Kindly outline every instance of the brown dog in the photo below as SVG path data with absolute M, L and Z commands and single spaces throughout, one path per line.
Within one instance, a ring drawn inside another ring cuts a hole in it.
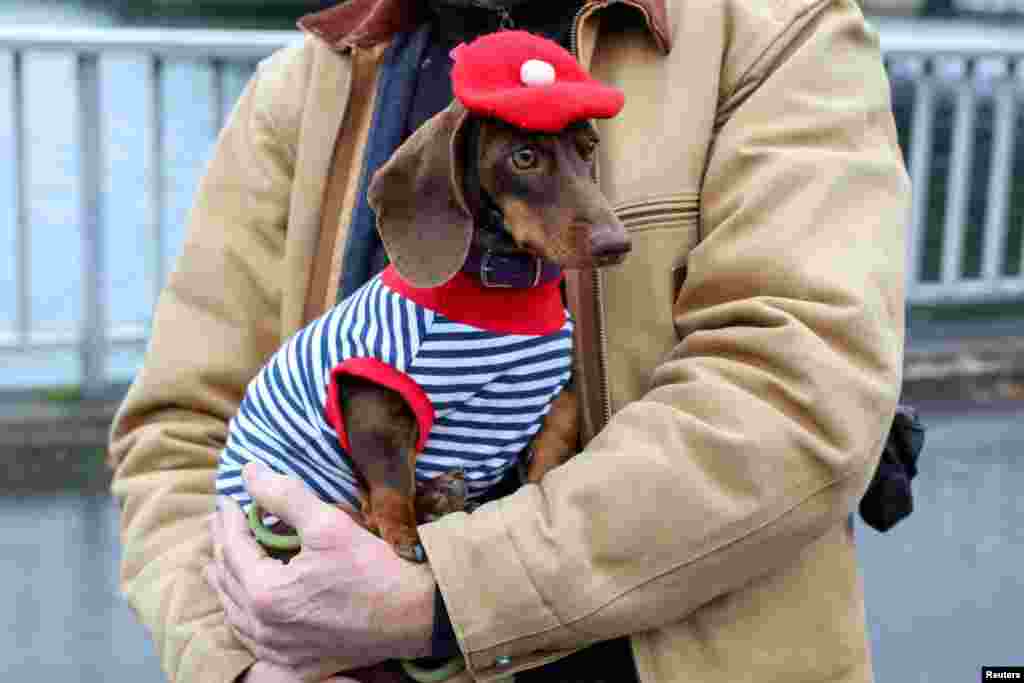
M 416 131 L 375 175 L 369 188 L 369 201 L 376 213 L 382 241 L 397 271 L 416 287 L 433 287 L 443 283 L 463 266 L 472 242 L 483 248 L 510 250 L 541 257 L 564 268 L 600 267 L 621 262 L 631 247 L 625 230 L 597 186 L 595 164 L 598 135 L 589 122 L 574 123 L 555 135 L 521 130 L 498 120 L 476 118 L 455 101 Z M 341 401 L 351 445 L 351 457 L 363 485 L 363 521 L 407 559 L 423 560 L 416 529 L 418 523 L 462 507 L 458 475 L 433 483 L 418 506 L 415 476 L 417 423 L 403 399 L 393 391 L 371 383 L 342 377 Z M 573 454 L 578 438 L 577 401 L 571 383 L 555 400 L 533 444 L 527 480 L 534 483 Z M 511 239 L 497 245 L 494 236 L 473 228 L 484 210 L 484 193 L 502 213 Z M 478 173 L 478 183 L 467 183 L 467 171 Z
M 434 288 L 448 281 L 465 264 L 471 245 L 497 253 L 528 254 L 570 269 L 600 267 L 620 262 L 630 250 L 629 237 L 597 186 L 595 167 L 598 134 L 588 122 L 574 123 L 554 135 L 525 131 L 498 120 L 473 117 L 457 100 L 420 127 L 373 177 L 367 196 L 377 215 L 377 227 L 392 264 L 403 279 L 418 288 Z M 447 473 L 417 486 L 415 475 L 419 423 L 403 397 L 393 390 L 353 375 L 338 375 L 334 379 L 361 498 L 361 513 L 338 506 L 391 545 L 400 556 L 412 561 L 424 561 L 416 525 L 465 508 L 466 484 L 460 471 Z M 534 483 L 573 454 L 578 438 L 577 400 L 571 382 L 554 400 L 539 433 L 531 441 L 532 458 L 526 475 Z M 487 210 L 503 214 L 503 232 L 477 230 Z M 267 538 L 257 521 L 261 515 L 254 509 L 250 517 L 261 541 Z M 298 539 L 292 535 L 283 546 L 298 547 Z
M 369 188 L 369 202 L 377 214 L 379 235 L 400 278 L 417 288 L 437 288 L 462 269 L 471 250 L 539 257 L 564 268 L 595 268 L 620 262 L 631 248 L 626 232 L 597 186 L 595 168 L 597 133 L 587 122 L 572 124 L 554 135 L 526 131 L 497 120 L 471 116 L 457 100 L 418 129 L 374 176 Z M 347 449 L 359 487 L 361 511 L 338 505 L 364 527 L 384 538 L 403 559 L 424 561 L 416 525 L 465 508 L 468 486 L 461 471 L 447 473 L 417 485 L 415 474 L 420 423 L 402 395 L 381 385 L 350 374 L 332 376 L 348 442 Z M 531 440 L 532 457 L 526 475 L 529 482 L 539 482 L 546 473 L 572 456 L 578 441 L 578 415 L 576 395 L 571 381 L 553 400 L 538 434 Z M 269 532 L 262 526 L 262 514 L 254 503 L 249 519 L 257 536 L 275 556 L 285 559 L 299 547 L 299 540 L 282 521 Z M 379 683 L 404 680 L 404 671 L 415 678 L 414 664 L 389 662 L 345 674 L 358 681 Z M 529 318 L 533 310 L 511 311 Z M 494 212 L 504 216 L 495 224 Z

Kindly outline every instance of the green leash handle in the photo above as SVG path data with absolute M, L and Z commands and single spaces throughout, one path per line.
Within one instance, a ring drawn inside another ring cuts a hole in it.
M 399 660 L 404 672 L 417 683 L 440 683 L 461 672 L 466 668 L 465 660 L 461 657 L 455 657 L 441 667 L 433 669 L 425 669 L 414 664 L 409 660 Z M 515 683 L 515 674 L 495 679 L 493 683 Z
M 410 660 L 400 660 L 401 667 L 408 676 L 418 683 L 440 683 L 457 674 L 464 670 L 466 666 L 465 660 L 461 657 L 454 657 L 445 664 L 437 668 L 424 668 L 417 665 Z
M 255 501 L 250 506 L 248 513 L 249 526 L 258 542 L 269 549 L 281 551 L 299 551 L 301 547 L 301 539 L 297 533 L 288 535 L 275 533 L 264 525 L 262 512 Z M 461 672 L 466 668 L 465 660 L 461 657 L 455 657 L 439 668 L 427 668 L 421 667 L 408 660 L 400 660 L 401 667 L 409 677 L 418 683 L 440 683 Z M 502 680 L 511 683 L 514 679 L 510 677 Z
M 301 541 L 298 534 L 285 535 L 274 533 L 264 525 L 262 512 L 254 500 L 249 509 L 248 518 L 250 527 L 259 543 L 268 548 L 283 551 L 298 551 L 301 547 Z

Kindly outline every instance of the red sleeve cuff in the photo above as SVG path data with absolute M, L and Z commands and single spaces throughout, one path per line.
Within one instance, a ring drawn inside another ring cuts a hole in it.
M 368 380 L 395 391 L 401 395 L 415 416 L 419 429 L 419 436 L 416 446 L 417 455 L 423 450 L 434 420 L 434 412 L 432 404 L 424 391 L 410 376 L 375 358 L 359 357 L 346 359 L 332 369 L 327 384 L 327 402 L 325 407 L 326 419 L 337 431 L 340 444 L 347 451 L 351 449 L 344 423 L 337 380 L 344 374 Z

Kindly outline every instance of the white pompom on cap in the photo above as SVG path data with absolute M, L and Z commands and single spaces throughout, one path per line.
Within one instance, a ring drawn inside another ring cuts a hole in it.
M 529 59 L 522 64 L 520 70 L 520 77 L 523 84 L 527 86 L 542 86 L 549 85 L 555 82 L 556 76 L 554 67 L 550 63 L 537 59 Z

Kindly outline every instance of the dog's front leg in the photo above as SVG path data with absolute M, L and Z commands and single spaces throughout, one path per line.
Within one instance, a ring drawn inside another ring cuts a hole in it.
M 418 431 L 415 416 L 398 393 L 376 384 L 353 377 L 338 378 L 343 416 L 350 446 L 349 453 L 362 486 L 363 513 L 367 528 L 377 533 L 404 559 L 422 562 L 424 558 L 419 543 L 415 505 L 415 447 Z
M 532 457 L 527 472 L 527 478 L 529 483 L 538 483 L 547 472 L 568 460 L 574 453 L 577 446 L 579 430 L 578 402 L 574 383 L 570 382 L 554 400 L 540 431 L 531 442 Z

